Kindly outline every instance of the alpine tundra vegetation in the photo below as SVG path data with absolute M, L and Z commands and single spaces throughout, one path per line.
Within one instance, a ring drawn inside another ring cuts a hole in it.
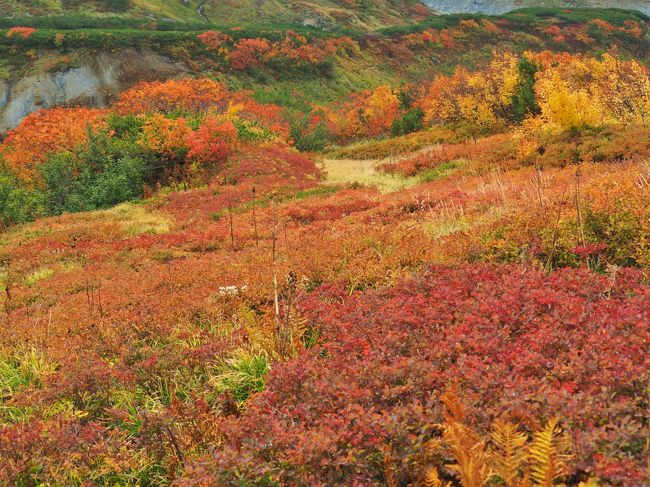
M 0 0 L 0 477 L 0 486 L 424 486 L 429 487 L 650 486 L 650 20 L 645 2 L 457 2 L 397 0 L 206 0 Z

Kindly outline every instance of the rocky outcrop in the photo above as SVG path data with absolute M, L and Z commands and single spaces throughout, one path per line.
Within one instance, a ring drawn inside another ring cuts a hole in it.
M 646 14 L 650 15 L 650 2 L 638 0 L 567 0 L 563 1 L 555 0 L 423 0 L 424 3 L 433 9 L 441 13 L 475 13 L 500 14 L 519 8 L 526 7 L 559 7 L 557 6 L 578 8 L 581 7 L 591 7 L 602 8 L 611 7 L 635 10 L 638 10 Z
M 115 95 L 138 81 L 173 78 L 184 74 L 188 71 L 185 65 L 173 61 L 150 50 L 140 50 L 131 48 L 115 53 L 102 52 L 80 57 L 81 61 L 78 66 L 61 71 L 37 74 L 13 81 L 0 81 L 0 133 L 15 127 L 27 115 L 39 109 L 65 105 L 80 105 L 97 107 L 106 106 Z

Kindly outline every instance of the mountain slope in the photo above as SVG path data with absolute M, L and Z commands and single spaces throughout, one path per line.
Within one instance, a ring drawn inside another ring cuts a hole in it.
M 95 0 L 84 2 L 76 0 L 0 0 L 0 11 L 19 16 L 26 15 L 48 16 L 53 15 L 91 15 L 96 16 L 117 15 L 131 17 L 151 17 L 181 21 L 206 21 L 217 24 L 262 24 L 274 23 L 311 25 L 323 27 L 330 27 L 336 25 L 353 26 L 364 29 L 368 29 L 397 24 L 413 23 L 431 14 L 431 10 L 417 0 L 364 0 L 340 2 L 333 0 L 230 0 L 226 2 L 215 0 Z
M 435 10 L 441 13 L 477 13 L 500 14 L 519 8 L 530 7 L 561 7 L 584 8 L 616 8 L 637 10 L 650 15 L 650 2 L 643 0 L 619 0 L 615 1 L 607 0 L 569 0 L 567 1 L 551 0 L 435 0 L 425 0 L 426 4 Z

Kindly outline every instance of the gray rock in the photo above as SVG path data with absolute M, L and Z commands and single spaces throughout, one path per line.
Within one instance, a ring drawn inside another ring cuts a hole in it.
M 82 61 L 80 66 L 62 71 L 38 74 L 12 82 L 0 81 L 0 133 L 15 127 L 27 115 L 42 108 L 66 105 L 79 105 L 95 107 L 106 106 L 117 93 L 140 81 L 172 78 L 187 73 L 187 68 L 183 64 L 175 62 L 150 50 L 138 50 L 131 48 L 117 53 L 101 52 L 93 56 L 87 56 Z
M 650 1 L 645 0 L 532 0 L 423 0 L 424 3 L 433 9 L 441 13 L 474 13 L 501 14 L 518 8 L 527 7 L 543 6 L 552 7 L 571 7 L 575 8 L 586 7 L 595 7 L 600 8 L 611 7 L 637 10 L 650 15 Z

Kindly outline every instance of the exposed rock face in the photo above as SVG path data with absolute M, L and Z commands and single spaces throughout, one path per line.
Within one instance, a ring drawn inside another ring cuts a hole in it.
M 120 91 L 139 81 L 172 78 L 183 74 L 188 71 L 185 65 L 173 61 L 152 51 L 129 48 L 117 53 L 109 53 L 101 52 L 84 58 L 80 66 L 62 71 L 45 73 L 27 77 L 13 82 L 0 81 L 0 133 L 17 126 L 25 116 L 42 108 L 65 105 L 81 105 L 97 107 L 104 106 Z
M 457 13 L 461 12 L 470 13 L 474 13 L 501 14 L 513 10 L 517 8 L 542 6 L 555 7 L 561 6 L 568 7 L 595 7 L 604 8 L 608 7 L 638 10 L 650 15 L 650 1 L 636 0 L 524 0 L 423 0 L 424 3 L 433 9 L 441 13 Z

